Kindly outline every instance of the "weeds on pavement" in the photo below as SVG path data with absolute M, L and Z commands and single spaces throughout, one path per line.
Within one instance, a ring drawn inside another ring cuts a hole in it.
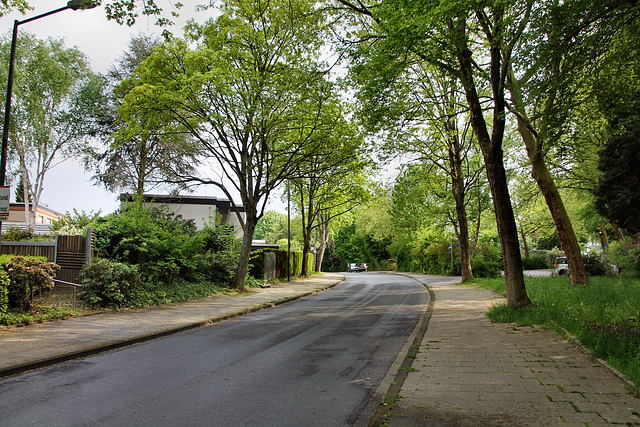
M 606 361 L 636 383 L 635 394 L 640 390 L 640 280 L 627 278 L 591 277 L 587 286 L 572 286 L 567 277 L 551 277 L 547 278 L 525 277 L 526 290 L 535 306 L 514 310 L 505 304 L 498 305 L 489 310 L 487 316 L 494 322 L 512 322 L 518 325 L 544 325 L 554 327 L 558 326 L 567 330 L 598 357 Z M 505 295 L 504 279 L 478 279 L 473 281 L 473 285 L 492 290 Z

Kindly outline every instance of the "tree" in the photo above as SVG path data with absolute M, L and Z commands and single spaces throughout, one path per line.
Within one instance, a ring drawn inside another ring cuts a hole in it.
M 140 16 L 151 16 L 156 17 L 156 25 L 165 27 L 174 23 L 164 13 L 163 9 L 157 5 L 155 0 L 115 0 L 111 1 L 93 0 L 92 2 L 97 6 L 104 5 L 107 15 L 107 19 L 113 20 L 122 25 L 132 26 Z M 29 4 L 29 0 L 3 0 L 0 4 L 0 17 L 12 11 L 16 10 L 23 14 L 27 11 L 33 9 Z M 178 16 L 177 10 L 182 7 L 182 3 L 176 2 L 171 5 L 174 11 L 170 14 L 173 18 Z
M 27 0 L 5 0 L 0 3 L 0 17 L 1 17 L 14 10 L 16 10 L 23 14 L 27 12 L 26 11 L 32 9 L 29 5 Z
M 323 139 L 326 146 L 331 148 L 330 153 L 323 152 L 306 156 L 306 161 L 297 172 L 297 176 L 289 181 L 293 187 L 294 198 L 302 219 L 303 259 L 307 257 L 310 252 L 312 232 L 320 229 L 320 238 L 321 256 L 315 267 L 319 268 L 328 237 L 328 227 L 332 219 L 350 210 L 367 199 L 370 193 L 367 189 L 368 183 L 366 176 L 370 170 L 371 161 L 367 156 L 357 129 L 345 120 L 339 106 L 334 106 L 336 116 L 334 124 L 327 129 L 328 133 Z M 308 275 L 308 264 L 303 263 L 302 276 Z
M 264 240 L 268 243 L 273 244 L 283 237 L 286 238 L 287 219 L 287 215 L 273 210 L 270 210 L 265 212 L 258 222 L 254 234 L 254 238 L 260 240 Z
M 268 196 L 285 179 L 294 175 L 307 154 L 329 149 L 318 136 L 324 135 L 332 123 L 326 107 L 332 96 L 333 86 L 327 79 L 327 72 L 317 60 L 323 27 L 323 18 L 306 0 L 286 1 L 265 1 L 231 0 L 221 5 L 220 16 L 202 25 L 191 23 L 186 29 L 185 40 L 174 39 L 160 47 L 138 69 L 136 74 L 140 81 L 125 97 L 124 108 L 143 117 L 147 115 L 161 116 L 162 120 L 190 133 L 199 152 L 214 168 L 209 172 L 202 170 L 180 177 L 180 183 L 213 185 L 221 189 L 233 203 L 232 191 L 239 193 L 246 216 L 243 226 L 244 235 L 235 284 L 236 289 L 243 289 L 250 255 L 251 243 L 257 222 L 264 212 Z
M 367 8 L 362 2 L 353 3 L 347 0 L 336 0 L 350 10 L 372 18 L 376 25 L 362 40 L 368 40 L 370 55 L 356 55 L 356 59 L 371 79 L 366 89 L 382 104 L 386 103 L 386 84 L 394 79 L 399 71 L 416 61 L 427 63 L 460 81 L 469 109 L 470 123 L 483 155 L 487 178 L 490 185 L 503 256 L 507 301 L 510 306 L 516 308 L 531 304 L 525 288 L 516 222 L 514 217 L 503 159 L 503 142 L 506 119 L 505 87 L 509 68 L 509 56 L 503 56 L 503 46 L 515 43 L 511 30 L 517 29 L 522 19 L 513 9 L 508 9 L 509 2 L 495 2 L 487 4 L 464 0 L 448 2 L 447 7 L 439 7 L 439 3 L 423 1 L 381 1 Z M 485 90 L 491 94 L 491 104 L 484 104 L 481 97 Z M 490 114 L 490 123 L 484 114 Z
M 428 64 L 420 62 L 408 64 L 403 73 L 388 83 L 386 104 L 382 105 L 367 98 L 366 93 L 361 98 L 366 105 L 362 110 L 363 119 L 373 129 L 382 128 L 386 134 L 386 140 L 382 149 L 391 156 L 408 156 L 414 161 L 422 162 L 436 167 L 445 173 L 449 181 L 446 186 L 452 194 L 455 205 L 456 218 L 452 221 L 460 248 L 462 280 L 467 281 L 473 278 L 471 262 L 468 224 L 466 206 L 468 202 L 468 192 L 477 184 L 482 167 L 473 139 L 458 82 L 453 78 L 447 76 Z
M 545 2 L 528 0 L 523 2 L 518 11 L 528 18 L 522 20 L 520 42 L 504 47 L 504 55 L 513 57 L 509 65 L 514 70 L 510 72 L 507 84 L 511 97 L 509 105 L 517 120 L 518 130 L 522 137 L 532 166 L 532 175 L 543 194 L 550 211 L 567 257 L 572 284 L 586 284 L 587 276 L 576 235 L 556 183 L 547 165 L 547 155 L 564 131 L 570 114 L 582 99 L 582 89 L 594 65 L 598 63 L 612 36 L 622 23 L 620 10 L 626 7 L 617 2 L 587 0 L 561 3 L 554 1 Z
M 93 178 L 111 191 L 123 190 L 141 196 L 147 191 L 172 179 L 176 173 L 180 175 L 193 173 L 195 162 L 194 145 L 187 134 L 178 132 L 164 124 L 162 115 L 148 113 L 141 115 L 123 106 L 123 99 L 139 81 L 132 76 L 139 65 L 152 54 L 154 48 L 160 44 L 160 40 L 148 35 L 139 35 L 131 39 L 128 48 L 106 74 L 112 93 L 104 98 L 104 108 L 97 113 L 101 115 L 95 119 L 100 123 L 95 133 L 107 145 L 99 147 L 88 146 L 85 155 L 85 166 L 94 170 L 95 174 Z
M 51 39 L 41 40 L 30 34 L 23 32 L 19 36 L 15 67 L 13 104 L 9 136 L 10 152 L 13 156 L 12 161 L 22 184 L 23 197 L 31 202 L 30 209 L 25 209 L 26 223 L 34 226 L 35 214 L 44 186 L 46 173 L 58 164 L 71 157 L 85 140 L 89 123 L 81 106 L 92 104 L 91 96 L 102 83 L 99 77 L 91 72 L 85 55 L 75 48 L 66 48 L 62 40 Z M 11 41 L 4 37 L 2 41 L 2 52 L 7 58 L 10 49 Z
M 600 154 L 600 159 L 598 167 L 602 174 L 598 185 L 594 192 L 596 197 L 596 208 L 598 212 L 632 235 L 640 232 L 640 207 L 638 203 L 638 198 L 640 194 L 640 115 L 636 114 L 640 106 L 640 96 L 638 96 L 633 109 L 628 113 L 612 122 L 614 132 L 609 138 L 605 147 Z

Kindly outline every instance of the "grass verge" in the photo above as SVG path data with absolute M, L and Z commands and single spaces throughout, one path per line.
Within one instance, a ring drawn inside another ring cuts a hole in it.
M 526 290 L 534 306 L 515 310 L 504 304 L 495 306 L 486 313 L 492 322 L 511 322 L 521 325 L 541 325 L 564 328 L 572 334 L 596 356 L 606 361 L 632 380 L 636 386 L 633 392 L 637 395 L 640 391 L 640 280 L 624 278 L 590 277 L 588 286 L 572 286 L 567 277 L 551 277 L 547 278 L 525 277 Z M 493 290 L 505 296 L 504 279 L 474 279 L 471 285 Z
M 26 325 L 34 323 L 39 323 L 52 320 L 58 320 L 70 317 L 78 313 L 70 308 L 58 307 L 54 307 L 46 305 L 33 305 L 29 311 L 8 310 L 6 313 L 0 313 L 0 325 Z

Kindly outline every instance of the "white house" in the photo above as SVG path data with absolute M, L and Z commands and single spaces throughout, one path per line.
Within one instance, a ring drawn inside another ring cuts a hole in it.
M 243 206 L 237 206 L 237 213 L 229 200 L 214 197 L 194 196 L 177 196 L 155 195 L 143 195 L 143 205 L 146 207 L 155 206 L 163 206 L 169 211 L 180 215 L 185 219 L 193 219 L 197 228 L 201 228 L 207 223 L 214 223 L 219 218 L 221 224 L 226 224 L 233 225 L 237 237 L 242 237 L 243 232 L 241 226 L 240 217 L 244 223 L 246 216 Z M 122 205 L 133 202 L 134 196 L 130 194 L 121 194 L 120 199 Z

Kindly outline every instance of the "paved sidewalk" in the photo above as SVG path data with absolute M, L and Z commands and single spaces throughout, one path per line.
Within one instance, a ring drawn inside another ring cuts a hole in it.
M 258 310 L 267 305 L 280 303 L 308 295 L 343 282 L 345 275 L 327 273 L 323 275 L 275 285 L 269 288 L 257 289 L 254 294 L 243 296 L 214 296 L 187 302 L 171 304 L 143 309 L 127 310 L 117 313 L 109 312 L 100 314 L 20 327 L 0 327 L 0 377 L 1 377 L 83 356 L 200 326 L 248 312 Z
M 427 282 L 436 295 L 433 310 L 427 329 L 412 367 L 399 392 L 400 397 L 387 422 L 391 426 L 545 426 L 570 425 L 597 426 L 613 424 L 626 425 L 640 425 L 640 400 L 627 393 L 624 382 L 587 354 L 551 330 L 531 327 L 517 327 L 512 324 L 492 324 L 484 315 L 485 310 L 500 300 L 494 293 L 470 288 L 423 276 L 414 276 L 417 280 Z

